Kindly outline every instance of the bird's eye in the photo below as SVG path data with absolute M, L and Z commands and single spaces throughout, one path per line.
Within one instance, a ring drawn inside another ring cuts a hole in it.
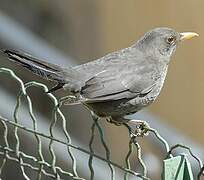
M 170 44 L 174 43 L 176 39 L 175 36 L 172 36 L 167 38 L 167 42 Z

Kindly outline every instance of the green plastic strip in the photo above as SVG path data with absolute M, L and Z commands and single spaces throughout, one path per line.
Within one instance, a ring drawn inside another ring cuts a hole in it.
M 165 180 L 193 180 L 193 176 L 191 166 L 189 161 L 186 156 L 187 155 L 179 155 L 179 156 L 168 158 L 170 159 L 165 159 L 163 162 L 163 167 L 162 178 L 160 179 Z

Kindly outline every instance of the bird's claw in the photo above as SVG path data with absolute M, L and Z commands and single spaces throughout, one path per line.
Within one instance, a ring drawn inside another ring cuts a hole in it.
M 78 99 L 74 96 L 70 95 L 68 96 L 66 96 L 60 99 L 60 103 L 66 105 L 68 105 L 76 103 Z
M 148 135 L 149 133 L 150 126 L 149 125 L 146 121 L 136 120 L 131 120 L 127 123 L 130 124 L 130 123 L 134 125 L 134 128 L 130 128 L 132 129 L 131 132 L 131 136 L 139 137 L 143 137 Z
M 111 123 L 117 126 L 119 126 L 123 124 L 122 122 L 116 121 L 111 118 L 112 117 L 108 117 L 106 118 L 107 122 Z

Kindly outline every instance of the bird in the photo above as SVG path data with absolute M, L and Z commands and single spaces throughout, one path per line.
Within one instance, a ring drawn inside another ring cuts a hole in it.
M 98 59 L 79 65 L 71 67 L 62 67 L 58 65 L 52 64 L 31 56 L 31 55 L 14 50 L 5 49 L 1 51 L 12 61 L 26 68 L 35 74 L 47 80 L 54 81 L 58 84 L 47 92 L 50 93 L 63 88 L 71 97 L 67 104 L 71 105 L 78 104 L 82 104 L 90 110 L 95 115 L 100 118 L 106 118 L 113 122 L 120 124 L 121 123 L 130 123 L 146 125 L 145 121 L 140 120 L 128 119 L 126 116 L 137 112 L 151 104 L 156 100 L 160 93 L 165 80 L 171 58 L 180 42 L 181 42 L 199 35 L 194 32 L 184 32 L 180 33 L 171 28 L 163 27 L 158 27 L 147 32 L 140 38 L 128 47 L 108 54 Z

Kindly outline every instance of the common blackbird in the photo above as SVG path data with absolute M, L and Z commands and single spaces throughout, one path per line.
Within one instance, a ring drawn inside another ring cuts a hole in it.
M 111 121 L 119 123 L 127 123 L 132 122 L 137 123 L 142 121 L 132 120 L 123 117 L 126 115 L 132 114 L 151 104 L 159 95 L 163 85 L 167 72 L 170 59 L 175 51 L 178 44 L 182 41 L 199 35 L 197 33 L 189 32 L 179 33 L 172 29 L 164 27 L 156 28 L 144 34 L 139 40 L 134 43 L 130 47 L 113 52 L 93 61 L 73 67 L 62 67 L 42 61 L 27 54 L 11 50 L 3 50 L 9 59 L 21 65 L 36 74 L 48 80 L 56 81 L 58 85 L 49 90 L 49 93 L 62 88 L 72 95 L 68 101 L 68 104 L 74 104 L 81 103 L 90 109 L 93 113 L 99 117 L 105 117 L 111 119 Z

